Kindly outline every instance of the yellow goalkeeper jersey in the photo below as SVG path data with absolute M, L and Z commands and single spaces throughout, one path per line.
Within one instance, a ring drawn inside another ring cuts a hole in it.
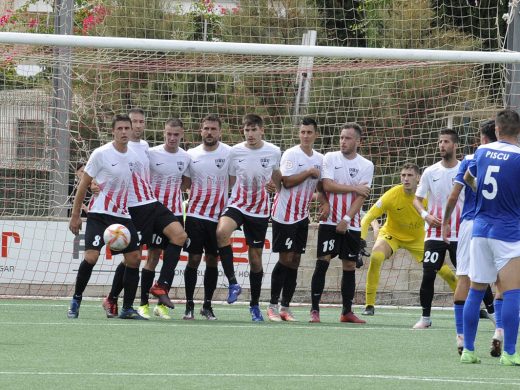
M 369 227 L 372 221 L 377 218 L 386 213 L 387 217 L 385 223 L 381 229 L 379 234 L 387 234 L 401 241 L 406 242 L 418 240 L 423 240 L 425 232 L 424 227 L 424 222 L 413 206 L 413 200 L 416 194 L 406 194 L 402 184 L 396 186 L 385 192 L 378 201 L 374 204 L 363 218 L 361 222 L 361 238 L 366 239 Z M 423 204 L 426 207 L 428 201 L 424 200 Z

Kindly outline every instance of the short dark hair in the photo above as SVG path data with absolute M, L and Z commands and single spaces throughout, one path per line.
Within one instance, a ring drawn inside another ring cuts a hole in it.
M 128 111 L 128 115 L 133 114 L 131 113 L 140 114 L 144 116 L 145 116 L 145 114 L 144 110 L 138 107 L 134 107 L 136 108 L 132 108 Z
M 318 126 L 317 121 L 310 117 L 303 117 L 301 121 L 301 125 L 308 126 L 313 126 L 316 133 L 318 130 Z
M 264 123 L 263 118 L 256 114 L 246 114 L 243 118 L 243 126 L 254 125 L 259 127 L 263 127 Z
M 128 122 L 130 123 L 130 127 L 132 127 L 132 122 L 128 114 L 117 114 L 113 116 L 112 123 L 112 130 L 114 130 L 116 122 Z
M 449 135 L 454 143 L 458 143 L 459 141 L 458 133 L 453 129 L 449 128 L 444 128 L 440 130 L 439 135 L 439 136 L 444 135 Z
M 485 136 L 492 142 L 498 141 L 497 140 L 495 129 L 495 120 L 491 119 L 485 121 L 481 123 L 480 128 L 480 133 Z
M 513 136 L 517 135 L 520 131 L 520 118 L 519 114 L 515 111 L 510 109 L 506 109 L 498 112 L 495 119 L 496 127 L 500 128 L 500 133 L 507 136 Z
M 341 128 L 341 130 L 347 129 L 351 128 L 354 129 L 360 139 L 362 135 L 362 127 L 358 124 L 355 122 L 346 122 Z
M 184 126 L 182 120 L 178 118 L 171 118 L 166 121 L 165 126 L 174 127 L 179 127 L 184 128 Z
M 206 121 L 212 122 L 216 122 L 219 124 L 219 128 L 223 127 L 222 126 L 222 123 L 219 117 L 215 114 L 208 114 L 202 119 L 201 124 L 205 122 Z
M 404 166 L 401 167 L 401 171 L 406 170 L 413 170 L 416 174 L 420 175 L 420 169 L 418 165 L 414 163 L 409 162 L 402 165 Z

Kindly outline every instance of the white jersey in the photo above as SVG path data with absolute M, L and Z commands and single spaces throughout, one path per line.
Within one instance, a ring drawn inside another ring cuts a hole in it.
M 229 183 L 229 155 L 231 147 L 226 144 L 220 142 L 216 150 L 212 151 L 204 151 L 203 144 L 191 149 L 187 152 L 191 159 L 189 168 L 184 175 L 191 178 L 191 182 L 190 197 L 186 215 L 213 221 L 218 221 L 220 214 L 226 203 L 228 197 Z
M 132 180 L 132 171 L 138 159 L 137 155 L 129 148 L 125 154 L 117 151 L 111 142 L 100 147 L 94 150 L 89 159 L 85 167 L 85 172 L 90 176 L 95 179 L 100 189 L 99 194 L 92 197 L 89 206 L 89 213 L 95 213 L 106 214 L 126 218 L 130 218 L 127 207 L 128 195 Z
M 374 172 L 374 165 L 372 162 L 358 154 L 355 158 L 350 160 L 344 157 L 340 151 L 325 153 L 323 164 L 322 179 L 330 179 L 339 184 L 352 186 L 364 183 L 369 187 L 371 186 Z M 330 212 L 328 218 L 320 223 L 331 225 L 337 225 L 347 213 L 350 208 L 357 197 L 357 194 L 353 192 L 339 194 L 337 193 L 326 193 L 330 206 Z M 352 219 L 350 223 L 349 229 L 355 231 L 361 231 L 361 217 L 359 211 Z
M 128 142 L 128 147 L 136 153 L 138 157 L 138 160 L 133 172 L 132 183 L 129 194 L 128 205 L 130 207 L 140 206 L 157 201 L 150 186 L 149 148 L 148 143 L 141 139 L 139 142 L 131 141 Z
M 428 203 L 427 210 L 430 214 L 442 220 L 443 218 L 443 213 L 454 184 L 455 178 L 459 169 L 460 162 L 458 161 L 455 167 L 450 168 L 446 168 L 439 162 L 425 169 L 422 175 L 415 196 L 427 199 Z M 450 241 L 457 241 L 459 230 L 461 213 L 464 201 L 464 192 L 461 192 L 451 217 L 451 224 Z M 426 222 L 425 227 L 426 231 L 425 240 L 434 240 L 443 241 L 441 228 L 430 227 Z
M 268 142 L 264 141 L 263 147 L 256 149 L 251 149 L 245 146 L 247 142 L 243 142 L 232 147 L 230 155 L 230 169 L 229 174 L 236 177 L 236 181 L 233 187 L 227 206 L 239 209 L 244 214 L 256 217 L 268 217 L 270 211 L 269 196 L 265 188 L 266 185 L 271 179 L 273 171 L 279 168 L 281 153 L 280 148 Z
M 181 186 L 182 178 L 190 164 L 190 156 L 186 151 L 179 147 L 176 153 L 165 151 L 164 144 L 149 149 L 150 168 L 151 180 L 151 187 L 157 200 L 167 207 L 174 215 L 179 216 L 183 215 L 182 206 L 182 199 Z
M 275 196 L 273 204 L 272 219 L 279 223 L 292 224 L 305 219 L 309 214 L 309 205 L 316 188 L 318 182 L 320 178 L 315 179 L 309 176 L 305 181 L 296 186 L 289 188 L 282 187 L 280 191 Z M 292 176 L 313 168 L 322 169 L 323 155 L 313 150 L 310 157 L 297 145 L 285 151 L 282 156 L 280 164 L 280 169 L 283 176 Z

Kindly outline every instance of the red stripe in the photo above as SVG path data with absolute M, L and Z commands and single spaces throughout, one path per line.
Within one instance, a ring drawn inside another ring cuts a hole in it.
M 194 213 L 198 205 L 198 201 L 199 202 L 202 195 L 202 187 L 199 187 L 196 192 L 196 196 L 192 203 L 190 211 L 190 213 Z M 194 189 L 192 185 L 192 190 Z
M 251 202 L 250 202 L 248 208 L 247 206 L 246 211 L 251 212 L 259 203 L 257 199 L 258 197 L 258 193 L 259 189 L 258 188 L 258 184 L 255 179 L 255 181 L 252 184 L 251 192 L 252 196 Z M 257 207 L 257 210 L 254 212 L 258 213 L 259 211 Z
M 112 210 L 113 212 L 117 212 L 121 207 L 122 205 L 122 201 L 124 193 L 124 191 L 119 191 L 118 194 Z
M 333 206 L 332 211 L 333 209 L 332 216 L 332 222 L 336 223 L 338 220 L 338 214 L 337 216 L 338 210 L 338 195 L 335 193 L 332 194 L 333 198 Z
M 255 211 L 256 214 L 260 214 L 260 213 L 265 215 L 267 213 L 268 207 L 268 198 L 266 190 L 262 188 L 261 193 L 261 197 L 259 203 L 258 201 L 258 206 Z
M 339 216 L 340 221 L 346 214 L 347 212 L 347 196 L 350 194 L 342 194 L 341 197 L 342 206 L 340 215 Z
M 247 191 L 246 186 L 241 184 L 237 190 L 237 207 L 240 208 L 244 206 L 246 204 L 247 200 Z M 241 201 L 239 204 L 238 201 Z
M 206 189 L 206 195 L 203 201 L 203 203 L 200 212 L 201 215 L 205 215 L 206 209 L 208 205 L 209 201 L 211 197 L 211 191 L 212 189 L 211 182 L 208 182 L 208 186 Z
M 169 204 L 170 198 L 169 200 L 171 185 L 171 177 L 169 177 L 166 184 L 165 189 L 164 187 L 163 201 L 162 203 L 167 207 L 171 206 Z
M 294 219 L 298 219 L 298 218 L 300 211 L 300 203 L 302 195 L 302 191 L 300 189 L 296 194 L 295 204 L 293 216 Z
M 273 215 L 275 215 L 278 206 L 279 196 L 280 193 L 278 191 L 275 195 L 273 203 L 272 214 Z
M 134 173 L 132 173 L 132 180 L 133 184 L 134 192 L 137 198 L 137 199 L 139 203 L 142 199 L 141 196 L 139 192 L 138 181 L 137 175 Z
M 209 213 L 209 216 L 213 218 L 215 214 L 218 204 L 218 197 L 221 192 L 221 185 L 220 181 L 217 181 L 217 185 L 215 194 L 215 198 L 212 206 Z
M 286 210 L 284 218 L 284 221 L 289 221 L 290 217 L 290 211 L 292 207 L 293 191 L 293 189 L 290 189 L 290 195 L 287 203 Z
M 108 207 L 111 200 L 113 196 L 114 192 L 114 191 L 111 187 L 107 192 L 104 202 L 104 210 L 107 211 L 108 211 Z

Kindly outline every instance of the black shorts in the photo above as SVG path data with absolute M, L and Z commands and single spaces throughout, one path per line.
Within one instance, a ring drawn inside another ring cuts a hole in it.
M 129 207 L 129 212 L 139 235 L 141 244 L 153 245 L 154 237 L 157 242 L 157 238 L 170 223 L 175 222 L 179 222 L 178 218 L 174 216 L 172 212 L 161 203 L 157 201 L 147 204 L 133 207 Z M 166 245 L 168 241 L 166 238 Z
M 267 217 L 254 217 L 243 214 L 240 210 L 233 207 L 226 207 L 221 216 L 226 216 L 234 220 L 238 227 L 243 226 L 244 235 L 246 239 L 246 243 L 251 247 L 260 248 L 264 247 L 269 218 Z
M 111 250 L 111 252 L 115 254 L 132 252 L 138 249 L 140 244 L 137 231 L 131 219 L 127 218 L 117 217 L 111 215 L 91 212 L 87 214 L 85 233 L 85 250 L 95 250 L 100 251 L 105 244 L 103 237 L 104 232 L 107 227 L 113 224 L 121 224 L 127 227 L 131 234 L 131 241 L 127 248 L 121 251 L 115 251 Z
M 347 231 L 346 234 L 340 234 L 336 232 L 336 226 L 334 225 L 320 224 L 318 232 L 318 241 L 317 254 L 318 258 L 329 255 L 333 258 L 337 256 L 342 260 L 357 261 L 358 256 L 360 249 L 360 231 Z
M 216 235 L 216 231 L 218 223 L 214 221 L 198 218 L 191 216 L 186 216 L 185 229 L 188 236 L 185 246 L 185 249 L 188 253 L 197 255 L 203 253 L 216 256 L 218 253 L 218 248 Z
M 307 219 L 290 224 L 285 224 L 279 223 L 273 220 L 272 223 L 273 245 L 272 251 L 276 253 L 283 252 L 305 253 L 307 241 L 309 220 Z
M 438 271 L 443 265 L 445 260 L 446 252 L 449 252 L 451 262 L 456 269 L 456 260 L 457 242 L 455 241 L 448 244 L 446 242 L 439 240 L 426 240 L 424 245 L 423 268 L 432 268 Z
M 152 236 L 151 243 L 147 245 L 150 248 L 155 248 L 164 249 L 168 246 L 169 242 L 169 241 L 168 237 L 164 235 L 164 233 L 160 232 L 162 233 L 153 233 Z M 184 229 L 184 220 L 182 216 L 174 216 L 176 219 L 182 226 Z

